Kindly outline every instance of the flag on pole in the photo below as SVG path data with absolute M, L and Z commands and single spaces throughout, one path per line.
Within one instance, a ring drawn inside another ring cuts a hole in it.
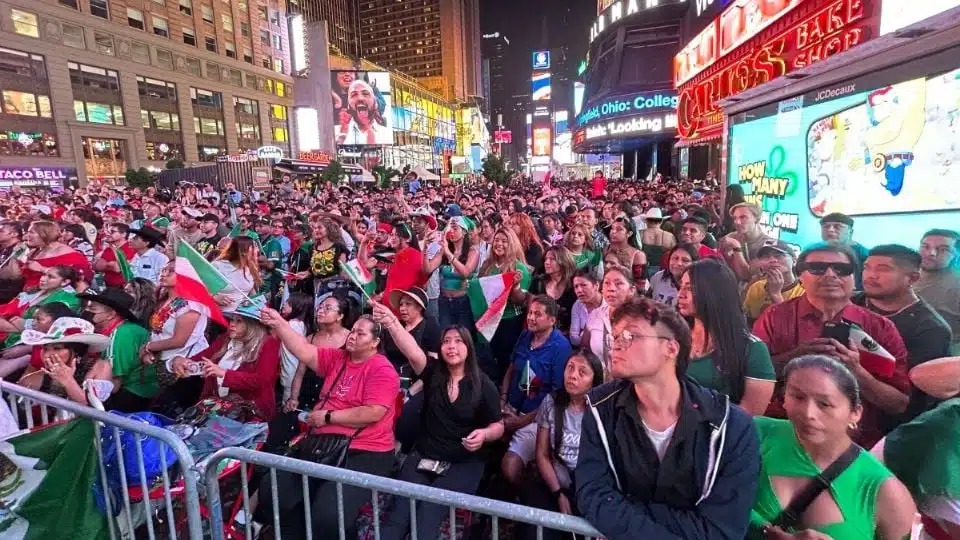
M 69 422 L 53 425 L 17 436 L 0 442 L 0 538 L 17 540 L 36 540 L 58 538 L 69 538 L 78 540 L 107 538 L 109 534 L 107 521 L 96 505 L 93 486 L 100 481 L 97 474 L 98 460 L 94 444 L 96 435 L 92 421 L 85 419 L 76 419 Z
M 190 301 L 197 302 L 206 308 L 208 317 L 219 324 L 228 326 L 219 306 L 214 301 L 213 296 L 227 288 L 229 284 L 228 280 L 191 246 L 185 241 L 181 239 L 177 245 L 175 265 L 175 271 L 177 278 L 174 293 L 178 296 Z
M 878 343 L 860 327 L 853 325 L 850 332 L 850 338 L 856 344 L 860 359 L 861 365 L 868 371 L 873 374 L 888 377 L 894 374 L 896 367 L 896 358 Z
M 512 272 L 491 276 L 471 279 L 468 288 L 468 296 L 476 323 L 476 331 L 489 342 L 492 338 L 496 331 L 509 300 L 510 294 L 516 280 L 516 274 Z
M 127 259 L 122 250 L 115 247 L 111 247 L 114 253 L 115 258 L 119 268 L 119 272 L 125 281 L 129 282 L 134 279 L 134 275 Z
M 343 265 L 343 269 L 348 276 L 355 285 L 360 288 L 364 295 L 369 299 L 376 291 L 376 281 L 374 275 L 370 270 L 360 263 L 359 259 L 352 259 Z

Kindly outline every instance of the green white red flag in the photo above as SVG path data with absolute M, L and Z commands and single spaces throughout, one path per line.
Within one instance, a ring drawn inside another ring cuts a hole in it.
M 516 279 L 516 274 L 512 272 L 497 275 L 471 279 L 468 288 L 468 295 L 472 311 L 474 316 L 476 329 L 479 334 L 489 342 L 497 330 L 507 304 Z
M 376 292 L 376 281 L 373 273 L 356 259 L 352 259 L 343 265 L 343 270 L 354 284 L 359 288 L 368 299 Z
M 227 323 L 220 308 L 212 297 L 227 288 L 230 282 L 218 271 L 198 252 L 184 240 L 180 240 L 177 246 L 175 265 L 175 270 L 177 277 L 174 292 L 177 296 L 189 301 L 193 301 L 204 307 L 210 319 L 226 327 Z

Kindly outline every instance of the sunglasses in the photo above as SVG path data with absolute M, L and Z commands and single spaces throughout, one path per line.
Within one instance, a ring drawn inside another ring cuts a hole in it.
M 819 276 L 825 275 L 828 269 L 832 269 L 835 274 L 839 277 L 847 277 L 853 274 L 856 270 L 856 266 L 851 263 L 827 262 L 810 262 L 803 265 L 803 271 Z

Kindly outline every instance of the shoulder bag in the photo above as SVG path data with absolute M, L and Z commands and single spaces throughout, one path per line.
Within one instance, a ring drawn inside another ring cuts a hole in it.
M 345 464 L 348 449 L 353 439 L 362 431 L 363 427 L 356 429 L 352 435 L 334 434 L 311 434 L 305 437 L 292 448 L 290 454 L 295 457 L 315 463 L 337 467 L 341 467 Z M 347 362 L 344 361 L 326 394 L 315 406 L 314 410 L 322 408 L 329 399 L 332 392 L 345 372 Z
M 819 494 L 829 487 L 834 480 L 856 460 L 862 449 L 857 445 L 852 443 L 845 452 L 826 468 L 823 472 L 812 478 L 809 484 L 791 500 L 787 507 L 770 524 L 786 531 L 790 531 L 797 526 L 802 515 Z

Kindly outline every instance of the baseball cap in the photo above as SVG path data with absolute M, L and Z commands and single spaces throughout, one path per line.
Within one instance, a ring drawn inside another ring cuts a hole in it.
M 220 218 L 214 214 L 210 213 L 208 213 L 203 215 L 200 219 L 200 221 L 205 222 L 214 222 L 219 224 L 220 222 Z

